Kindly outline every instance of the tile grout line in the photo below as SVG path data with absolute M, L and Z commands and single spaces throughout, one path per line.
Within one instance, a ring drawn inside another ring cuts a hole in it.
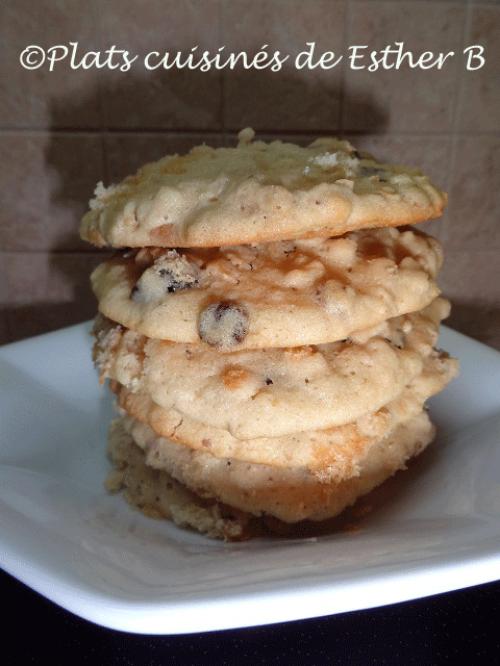
M 101 130 L 105 129 L 104 95 L 103 94 L 103 84 L 102 77 L 98 76 L 96 79 L 97 91 L 97 102 L 100 128 Z M 100 48 L 104 46 L 104 36 L 102 32 L 102 22 L 101 7 L 99 2 L 93 2 L 91 5 L 95 23 L 98 27 L 98 42 Z
M 460 74 L 456 94 L 455 111 L 453 119 L 452 128 L 453 137 L 460 133 L 460 121 L 464 98 L 465 81 L 466 77 L 466 72 L 464 68 L 460 66 L 459 70 Z M 465 8 L 464 23 L 463 23 L 461 39 L 461 49 L 463 50 L 466 45 L 466 40 L 470 34 L 472 17 L 472 4 L 471 0 L 467 0 Z
M 343 128 L 344 120 L 344 105 L 346 86 L 346 69 L 345 58 L 342 62 L 342 66 L 340 76 L 339 105 L 339 108 L 337 120 L 337 125 L 340 137 L 343 137 L 344 127 Z M 342 53 L 345 54 L 348 47 L 351 30 L 351 0 L 346 0 L 345 7 Z
M 50 135 L 61 136 L 68 135 L 95 136 L 101 134 L 107 137 L 111 135 L 149 135 L 154 136 L 158 134 L 176 136 L 202 136 L 210 135 L 224 137 L 229 130 L 232 134 L 242 128 L 228 126 L 221 130 L 217 130 L 198 128 L 128 128 L 98 128 L 94 129 L 70 127 L 66 128 L 6 127 L 0 127 L 0 135 Z M 450 130 L 445 132 L 438 130 L 400 130 L 388 132 L 384 131 L 351 129 L 347 128 L 341 128 L 343 132 L 359 136 L 370 135 L 389 137 L 404 136 L 452 136 L 456 135 L 499 136 L 500 130 Z M 281 129 L 269 127 L 260 127 L 256 129 L 257 133 L 264 134 L 308 136 L 323 135 L 332 131 L 332 126 L 307 130 L 301 129 Z
M 470 136 L 471 132 L 460 132 L 459 129 L 463 100 L 465 84 L 465 71 L 460 67 L 459 72 L 458 88 L 456 93 L 454 114 L 452 124 L 452 129 L 450 141 L 449 167 L 447 175 L 447 191 L 451 192 L 454 180 L 455 168 L 457 162 L 458 146 L 458 137 L 463 135 Z M 470 33 L 472 13 L 472 4 L 471 0 L 467 0 L 461 37 L 461 49 L 465 48 L 466 39 Z M 450 236 L 450 218 L 449 211 L 447 211 L 443 227 L 443 231 L 441 240 L 444 244 L 448 243 Z
M 219 74 L 220 78 L 220 89 L 219 112 L 220 116 L 219 120 L 221 128 L 221 135 L 225 144 L 226 139 L 225 116 L 225 82 L 224 71 L 220 70 Z M 219 0 L 218 5 L 218 31 L 219 43 L 223 45 L 223 30 L 222 7 L 222 0 Z
M 17 250 L 13 249 L 4 249 L 0 250 L 0 257 L 4 255 L 21 255 L 26 254 L 33 255 L 37 254 L 44 255 L 67 255 L 71 256 L 76 255 L 89 258 L 107 257 L 115 252 L 117 248 L 107 248 L 105 251 L 99 252 L 95 249 L 91 248 L 89 250 L 81 249 L 58 249 L 51 248 L 47 249 L 21 249 Z

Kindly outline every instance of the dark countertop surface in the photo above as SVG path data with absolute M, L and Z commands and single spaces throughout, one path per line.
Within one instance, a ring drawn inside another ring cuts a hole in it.
M 2 662 L 7 666 L 49 661 L 50 665 L 65 664 L 91 664 L 107 666 L 136 664 L 154 666 L 177 664 L 352 664 L 397 664 L 412 665 L 500 663 L 500 582 L 493 583 L 390 606 L 310 620 L 229 631 L 175 636 L 147 636 L 122 633 L 100 627 L 79 618 L 58 607 L 5 573 L 0 572 L 0 595 L 3 610 L 2 643 Z

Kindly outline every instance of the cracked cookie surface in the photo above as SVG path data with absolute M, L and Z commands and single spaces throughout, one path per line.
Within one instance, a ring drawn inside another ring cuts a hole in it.
M 439 293 L 435 279 L 442 262 L 442 252 L 439 243 L 427 235 L 409 230 L 391 229 L 356 231 L 340 238 L 279 242 L 262 245 L 238 246 L 213 249 L 170 250 L 147 248 L 122 254 L 98 266 L 92 275 L 92 284 L 102 313 L 118 323 L 152 338 L 193 343 L 201 341 L 225 350 L 293 346 L 336 341 L 348 337 L 351 333 L 377 324 L 391 317 L 418 310 L 428 305 Z
M 171 155 L 143 167 L 120 183 L 106 188 L 100 182 L 80 229 L 82 238 L 98 246 L 129 247 L 208 247 L 340 235 L 350 230 L 410 224 L 438 217 L 446 204 L 446 195 L 431 183 L 428 178 L 416 169 L 380 163 L 370 155 L 356 151 L 350 143 L 332 138 L 318 139 L 306 147 L 279 141 L 253 141 L 253 131 L 243 130 L 237 147 L 215 149 L 204 145 L 195 147 L 186 156 Z
M 361 460 L 359 474 L 343 480 L 325 483 L 304 470 L 277 469 L 267 466 L 217 458 L 208 453 L 195 451 L 169 440 L 158 438 L 150 428 L 128 417 L 121 419 L 115 427 L 122 433 L 121 446 L 128 446 L 130 453 L 122 457 L 124 469 L 115 481 L 115 489 L 128 489 L 130 501 L 149 513 L 155 511 L 179 523 L 183 522 L 200 531 L 212 530 L 212 536 L 223 536 L 227 529 L 234 529 L 235 513 L 240 511 L 240 527 L 242 532 L 251 516 L 260 517 L 270 516 L 287 523 L 294 523 L 304 520 L 320 521 L 334 517 L 362 496 L 387 479 L 400 469 L 404 469 L 408 460 L 422 452 L 434 437 L 435 431 L 426 413 L 422 412 L 397 426 L 375 444 Z M 218 523 L 222 534 L 214 534 L 215 520 L 221 518 L 221 505 L 233 513 L 231 524 Z M 174 478 L 176 487 L 183 491 L 183 512 L 177 511 L 171 485 Z M 112 459 L 118 456 L 113 452 L 120 442 L 114 436 L 110 441 L 110 452 Z M 129 447 L 136 447 L 144 452 L 143 457 L 137 456 L 137 449 Z M 130 469 L 129 460 L 134 460 L 134 468 Z M 209 505 L 209 510 L 199 511 Z
M 269 465 L 278 468 L 301 468 L 307 470 L 325 482 L 331 480 L 339 481 L 359 474 L 360 462 L 371 446 L 396 426 L 421 412 L 427 399 L 441 390 L 457 373 L 457 362 L 443 353 L 435 353 L 426 359 L 422 373 L 413 379 L 397 398 L 377 411 L 364 416 L 352 423 L 324 430 L 306 431 L 278 437 L 239 439 L 226 430 L 208 426 L 181 414 L 176 409 L 166 409 L 159 406 L 146 394 L 133 392 L 120 385 L 114 386 L 119 406 L 134 419 L 151 427 L 158 437 L 167 438 L 194 450 L 209 453 L 216 457 Z
M 236 438 L 275 437 L 309 430 L 324 429 L 350 423 L 364 415 L 376 411 L 397 397 L 411 380 L 422 372 L 425 359 L 434 352 L 440 321 L 449 314 L 449 302 L 439 297 L 423 311 L 394 318 L 375 327 L 352 335 L 348 340 L 324 345 L 229 352 L 224 353 L 206 346 L 173 343 L 150 339 L 106 321 L 97 324 L 97 339 L 94 354 L 101 376 L 117 381 L 132 391 L 144 392 L 163 408 L 175 410 L 200 423 L 227 430 Z

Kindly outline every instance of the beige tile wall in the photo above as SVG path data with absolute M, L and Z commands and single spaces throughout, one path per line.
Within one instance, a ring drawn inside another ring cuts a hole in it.
M 179 0 L 3 0 L 0 11 L 0 344 L 90 318 L 96 308 L 88 286 L 88 273 L 102 256 L 78 239 L 77 226 L 96 181 L 115 182 L 145 162 L 169 152 L 183 152 L 198 143 L 227 144 L 242 126 L 253 125 L 262 137 L 284 136 L 302 142 L 325 132 L 341 134 L 383 158 L 420 165 L 450 194 L 450 207 L 442 220 L 426 226 L 445 243 L 446 259 L 441 284 L 454 303 L 451 325 L 500 348 L 500 40 L 500 3 L 489 2 L 402 0 Z M 301 72 L 289 67 L 278 73 L 225 70 L 221 73 L 72 71 L 23 71 L 18 62 L 19 53 L 27 44 L 49 45 L 77 41 L 87 49 L 104 49 L 113 44 L 134 51 L 199 48 L 258 49 L 264 44 L 295 54 L 313 39 L 320 49 L 342 51 L 348 44 L 370 44 L 374 49 L 399 39 L 415 50 L 461 50 L 465 44 L 482 43 L 487 49 L 487 65 L 480 71 L 467 73 L 456 58 L 440 72 L 409 70 L 370 73 L 342 68 Z

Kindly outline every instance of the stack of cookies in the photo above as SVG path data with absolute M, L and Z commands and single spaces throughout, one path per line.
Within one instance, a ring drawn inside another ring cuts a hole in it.
M 347 142 L 325 137 L 304 148 L 290 143 L 255 141 L 252 129 L 241 131 L 237 147 L 215 149 L 200 145 L 184 156 L 170 155 L 106 190 L 100 183 L 81 226 L 82 237 L 95 245 L 122 248 L 92 273 L 92 285 L 100 306 L 95 326 L 94 359 L 102 380 L 108 377 L 122 416 L 111 425 L 108 451 L 115 468 L 108 480 L 109 490 L 123 490 L 128 500 L 149 515 L 166 518 L 217 538 L 239 539 L 267 529 L 332 518 L 398 470 L 426 447 L 436 434 L 425 409 L 425 400 L 442 389 L 457 372 L 457 363 L 435 347 L 441 320 L 449 314 L 449 303 L 441 297 L 435 280 L 443 258 L 438 241 L 408 226 L 440 215 L 447 198 L 417 170 L 377 162 L 371 155 L 358 152 Z

